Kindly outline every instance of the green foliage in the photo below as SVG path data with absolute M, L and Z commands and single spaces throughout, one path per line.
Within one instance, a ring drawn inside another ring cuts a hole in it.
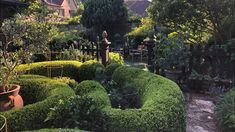
M 80 44 L 84 44 L 88 43 L 88 40 L 84 39 L 79 31 L 75 30 L 68 30 L 70 31 L 58 32 L 53 38 L 53 40 L 50 45 L 52 51 L 61 51 L 65 48 L 69 48 L 68 42 L 70 41 L 74 41 L 75 40 L 79 41 Z
M 134 90 L 138 92 L 140 99 L 141 108 L 137 109 L 127 109 L 123 110 L 114 108 L 111 108 L 111 104 L 107 93 L 105 89 L 99 83 L 92 81 L 85 81 L 79 84 L 76 89 L 76 92 L 79 96 L 92 98 L 94 102 L 94 106 L 100 108 L 102 112 L 98 117 L 102 117 L 105 122 L 107 127 L 107 131 L 176 131 L 185 132 L 185 104 L 183 95 L 181 91 L 177 85 L 171 81 L 160 76 L 146 72 L 136 68 L 126 67 L 120 67 L 114 72 L 113 77 L 114 81 L 115 81 L 120 89 L 124 88 L 128 85 Z M 106 120 L 106 116 L 103 115 L 107 115 L 107 122 Z
M 140 109 L 132 109 L 120 110 L 116 109 L 111 112 L 109 116 L 110 121 L 109 127 L 111 131 L 121 130 L 136 131 L 137 129 L 140 131 L 185 131 L 185 110 L 184 101 L 182 93 L 177 85 L 169 80 L 164 78 L 135 68 L 125 67 L 121 67 L 114 71 L 113 80 L 121 87 L 127 85 L 127 83 L 137 90 L 139 93 L 141 101 L 140 103 L 142 104 Z
M 120 55 L 122 54 L 111 52 L 110 51 L 109 56 L 110 63 L 117 63 L 123 65 L 124 64 L 124 60 L 122 56 Z
M 47 114 L 51 108 L 55 106 L 57 101 L 61 99 L 66 99 L 74 95 L 74 92 L 67 84 L 56 81 L 45 77 L 30 75 L 27 75 L 20 77 L 19 81 L 16 82 L 21 85 L 21 96 L 23 97 L 25 105 L 24 107 L 20 109 L 16 109 L 4 112 L 0 112 L 0 114 L 4 115 L 7 119 L 8 130 L 11 131 L 20 131 L 38 129 L 45 127 L 48 127 L 49 124 L 44 123 L 45 118 L 46 120 Z
M 184 41 L 180 36 L 180 35 L 175 32 L 172 33 L 168 35 L 168 37 L 163 39 L 160 43 L 155 46 L 155 62 L 156 66 L 157 66 L 164 69 L 172 69 L 181 68 L 186 65 L 188 54 L 189 56 L 189 51 L 187 47 L 184 43 Z
M 86 132 L 86 131 L 75 129 L 42 129 L 38 130 L 30 131 L 29 132 Z M 28 132 L 29 131 L 25 131 L 26 132 Z
M 84 4 L 84 11 L 82 15 L 81 21 L 84 26 L 88 28 L 92 27 L 96 27 L 100 29 L 102 29 L 106 27 L 110 27 L 112 24 L 116 24 L 121 22 L 125 22 L 127 19 L 127 9 L 125 5 L 123 0 L 87 0 Z
M 101 64 L 95 61 L 88 61 L 84 63 L 82 63 L 78 61 L 49 61 L 45 62 L 42 62 L 32 63 L 24 65 L 20 65 L 17 69 L 18 72 L 27 72 L 31 74 L 41 75 L 46 76 L 48 76 L 48 67 L 53 66 L 51 67 L 57 67 L 57 68 L 53 68 L 52 69 L 51 71 L 52 77 L 58 77 L 62 75 L 64 77 L 68 77 L 73 79 L 79 82 L 85 80 L 91 80 L 98 76 L 96 73 L 99 69 L 104 69 L 104 66 Z M 58 68 L 59 67 L 61 67 L 63 68 Z
M 205 0 L 201 1 L 183 0 L 165 1 L 159 0 L 153 0 L 153 2 L 149 9 L 150 15 L 153 20 L 157 22 L 160 26 L 164 26 L 173 30 L 179 32 L 187 39 L 189 43 L 194 43 L 199 44 L 207 41 L 210 36 L 214 35 L 214 39 L 219 42 L 224 43 L 232 37 L 231 34 L 234 29 L 234 13 L 235 9 L 234 6 L 235 0 Z
M 104 66 L 101 64 L 94 61 L 88 61 L 84 63 L 83 62 L 83 66 L 82 64 L 79 70 L 79 76 L 83 77 L 82 78 L 80 81 L 86 80 L 90 80 L 95 79 L 98 75 L 100 71 L 104 70 Z
M 147 37 L 148 34 L 150 30 L 152 30 L 154 27 L 154 21 L 153 23 L 152 19 L 148 18 L 142 18 L 141 21 L 141 25 L 139 27 L 135 27 L 131 32 L 126 35 L 131 36 L 142 36 Z
M 55 127 L 72 128 L 81 128 L 85 130 L 99 131 L 99 129 L 104 128 L 103 123 L 104 125 L 103 120 L 101 117 L 98 117 L 102 114 L 100 109 L 99 108 L 94 106 L 94 101 L 91 99 L 93 98 L 76 96 L 64 101 L 62 100 L 59 101 L 58 105 L 53 108 L 52 109 L 48 116 L 48 119 L 47 117 L 46 122 L 51 121 L 53 122 L 53 126 Z
M 14 79 L 16 75 L 15 68 L 20 64 L 23 62 L 25 63 L 29 63 L 31 59 L 33 53 L 45 53 L 48 49 L 48 45 L 47 45 L 51 40 L 56 30 L 56 28 L 52 26 L 49 26 L 48 23 L 44 22 L 30 22 L 25 20 L 28 19 L 28 16 L 17 14 L 14 18 L 8 19 L 3 22 L 1 27 L 2 31 L 6 38 L 6 42 L 0 50 L 0 56 L 1 66 L 0 64 L 1 78 L 0 76 L 1 85 L 3 85 L 4 90 L 0 90 L 1 91 L 7 91 L 10 80 Z
M 68 77 L 54 77 L 56 78 L 52 78 L 59 82 L 68 84 L 71 88 L 75 88 L 75 86 L 79 83 L 75 81 L 75 80 Z
M 112 76 L 113 73 L 117 68 L 123 66 L 120 64 L 116 63 L 112 63 L 108 65 L 105 70 L 105 74 L 108 76 Z
M 58 105 L 52 109 L 48 116 L 47 120 L 53 122 L 54 127 L 58 127 L 77 128 L 81 128 L 85 130 L 98 131 L 106 130 L 105 129 L 106 127 L 104 126 L 106 121 L 105 114 L 103 114 L 101 110 L 105 105 L 103 104 L 109 104 L 109 101 L 108 96 L 103 96 L 99 94 L 105 91 L 102 86 L 98 83 L 94 81 L 84 81 L 77 85 L 77 86 L 75 90 L 78 95 L 78 96 L 73 97 L 68 100 L 63 101 L 63 100 L 59 101 Z M 60 121 L 63 120 L 63 122 Z
M 216 118 L 220 127 L 221 128 L 223 132 L 234 132 L 235 130 L 235 110 L 234 112 L 235 104 L 235 89 L 233 88 L 227 93 L 225 95 L 220 101 L 217 105 L 215 112 Z

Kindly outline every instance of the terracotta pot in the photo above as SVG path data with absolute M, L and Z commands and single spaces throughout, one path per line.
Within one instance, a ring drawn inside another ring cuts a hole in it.
M 1 92 L 0 95 L 0 110 L 1 112 L 9 110 L 14 109 L 22 108 L 23 106 L 23 100 L 21 96 L 19 95 L 20 87 L 19 85 L 11 85 L 13 86 L 13 90 L 12 90 L 5 92 Z M 1 85 L 0 87 L 2 87 Z
M 178 82 L 180 78 L 182 75 L 182 71 L 180 70 L 164 70 L 165 74 L 165 76 L 169 79 L 173 81 Z

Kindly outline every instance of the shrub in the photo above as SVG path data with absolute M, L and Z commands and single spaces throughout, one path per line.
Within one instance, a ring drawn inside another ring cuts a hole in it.
M 31 132 L 84 132 L 86 131 L 75 129 L 39 129 L 41 130 L 28 131 Z M 25 132 L 27 132 L 26 130 Z
M 102 68 L 100 69 L 104 68 L 103 65 L 95 61 L 88 61 L 84 63 L 82 63 L 78 61 L 49 61 L 45 62 L 42 62 L 32 63 L 28 65 L 20 65 L 18 68 L 18 72 L 27 72 L 31 74 L 41 75 L 46 76 L 48 76 L 48 69 L 47 67 L 51 66 L 56 67 L 51 69 L 51 76 L 54 77 L 58 77 L 62 75 L 64 77 L 68 77 L 74 79 L 79 82 L 80 81 L 87 80 L 91 80 L 95 78 L 96 76 L 96 70 Z
M 80 76 L 80 80 L 78 81 L 89 80 L 95 79 L 98 75 L 96 75 L 100 72 L 99 71 L 104 69 L 104 66 L 101 64 L 94 61 L 88 61 L 84 63 L 83 64 L 79 69 L 79 71 L 78 75 Z
M 107 106 L 104 104 L 109 104 L 108 96 L 103 96 L 99 94 L 104 92 L 106 92 L 105 91 L 102 86 L 98 83 L 94 81 L 84 81 L 79 84 L 75 90 L 77 94 L 80 94 L 78 96 L 72 97 L 68 100 L 61 100 L 57 106 L 52 109 L 48 116 L 48 121 L 52 122 L 53 126 L 56 127 L 77 128 L 81 128 L 85 130 L 98 131 L 103 131 L 106 127 L 104 126 L 106 121 L 105 114 L 100 110 L 105 106 Z
M 103 113 L 96 117 L 101 117 L 105 119 L 105 126 L 107 126 L 107 131 L 157 131 L 184 132 L 186 127 L 185 118 L 185 104 L 183 95 L 179 87 L 173 82 L 160 76 L 150 73 L 144 71 L 136 68 L 127 67 L 123 66 L 116 69 L 112 77 L 119 87 L 120 88 L 125 88 L 127 84 L 132 88 L 139 93 L 140 99 L 140 109 L 127 109 L 123 110 L 114 108 L 111 107 L 111 104 L 106 91 L 98 82 L 90 81 L 85 81 L 81 83 L 77 86 L 75 90 L 78 95 L 82 97 L 87 97 L 92 98 L 94 106 L 100 108 Z M 107 121 L 105 115 L 107 115 Z
M 113 73 L 117 68 L 123 66 L 120 64 L 116 63 L 112 63 L 108 65 L 105 70 L 105 74 L 108 76 L 112 76 Z
M 109 54 L 110 63 L 117 63 L 123 65 L 124 64 L 124 60 L 122 56 L 120 55 L 122 54 L 111 52 Z
M 215 114 L 218 121 L 218 123 L 223 132 L 234 132 L 235 130 L 235 88 L 232 89 L 232 90 L 225 94 L 224 98 L 221 99 L 218 104 L 215 111 Z
M 47 115 L 51 108 L 55 106 L 57 101 L 61 99 L 66 99 L 74 95 L 74 92 L 67 84 L 63 83 L 44 77 L 30 75 L 26 75 L 26 76 L 21 77 L 19 81 L 16 83 L 21 85 L 21 95 L 24 101 L 25 105 L 24 107 L 20 109 L 16 109 L 4 112 L 0 112 L 0 114 L 4 115 L 7 118 L 9 131 L 19 131 L 28 130 L 39 129 L 45 127 L 49 124 L 45 124 L 44 121 L 46 119 Z

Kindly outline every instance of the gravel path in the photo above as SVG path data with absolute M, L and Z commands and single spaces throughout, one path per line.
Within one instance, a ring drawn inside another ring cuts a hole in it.
M 186 93 L 185 95 L 187 103 L 187 127 L 186 132 L 220 132 L 217 127 L 215 122 L 214 115 L 215 104 L 213 103 L 213 99 L 205 95 L 190 93 Z

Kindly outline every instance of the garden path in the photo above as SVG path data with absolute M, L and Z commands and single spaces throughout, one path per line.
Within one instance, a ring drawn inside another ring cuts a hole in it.
M 202 94 L 190 93 L 186 93 L 185 95 L 187 103 L 187 127 L 186 132 L 219 132 L 215 122 L 214 115 L 215 104 L 213 102 L 213 98 L 209 97 L 206 95 Z

